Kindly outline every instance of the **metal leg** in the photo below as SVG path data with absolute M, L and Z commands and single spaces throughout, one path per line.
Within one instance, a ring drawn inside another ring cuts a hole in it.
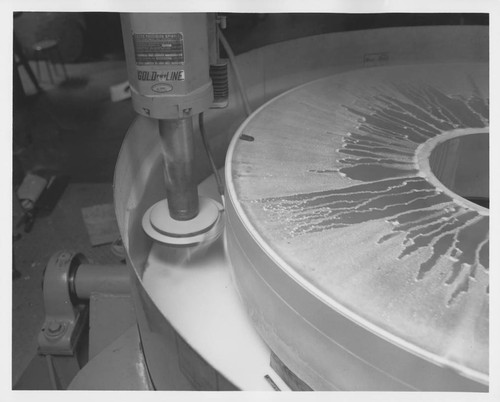
M 35 57 L 36 69 L 36 73 L 39 80 L 42 80 L 40 64 L 40 60 L 38 52 L 35 52 Z
M 60 63 L 57 52 L 57 48 L 53 48 L 48 51 L 50 56 L 50 62 L 51 62 L 54 73 L 55 76 L 59 76 L 59 71 L 61 68 Z
M 44 52 L 44 59 L 48 73 L 51 84 L 54 84 L 54 81 L 51 69 L 51 64 L 50 56 L 48 53 Z
M 56 51 L 57 55 L 61 66 L 62 68 L 65 80 L 69 79 L 68 78 L 68 77 L 64 62 L 62 58 L 58 47 L 57 46 Z
M 22 47 L 18 41 L 15 35 L 14 36 L 13 40 L 14 44 L 14 50 L 15 54 L 25 69 L 30 79 L 34 85 L 37 90 L 37 91 L 42 92 L 42 90 L 40 86 L 39 85 L 37 78 L 34 74 L 26 58 L 22 49 Z

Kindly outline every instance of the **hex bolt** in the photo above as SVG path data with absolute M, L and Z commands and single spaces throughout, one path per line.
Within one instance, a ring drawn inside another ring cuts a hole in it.
M 65 326 L 62 322 L 52 321 L 47 325 L 45 335 L 49 337 L 57 337 L 63 334 L 65 330 Z

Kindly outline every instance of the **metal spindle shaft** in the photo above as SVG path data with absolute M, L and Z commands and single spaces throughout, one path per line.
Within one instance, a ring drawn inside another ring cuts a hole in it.
M 165 178 L 170 216 L 174 219 L 179 220 L 187 220 L 192 219 L 197 216 L 199 210 L 197 185 L 194 180 L 193 169 L 194 154 L 193 133 L 193 126 L 192 117 L 182 119 L 171 119 L 159 120 L 159 130 L 162 144 L 165 167 Z

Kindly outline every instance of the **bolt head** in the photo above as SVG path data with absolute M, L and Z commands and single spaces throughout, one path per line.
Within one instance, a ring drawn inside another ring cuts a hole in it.
M 61 336 L 65 331 L 65 324 L 57 321 L 50 321 L 45 328 L 45 335 L 48 337 L 52 338 Z
M 56 322 L 52 321 L 54 322 L 50 322 L 47 328 L 48 331 L 54 333 L 52 332 L 57 332 L 61 330 L 62 329 L 62 325 L 60 322 Z

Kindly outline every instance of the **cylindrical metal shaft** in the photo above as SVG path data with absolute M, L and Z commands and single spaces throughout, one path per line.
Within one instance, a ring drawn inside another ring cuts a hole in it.
M 83 263 L 77 269 L 73 281 L 74 291 L 78 299 L 86 300 L 90 298 L 91 293 L 95 292 L 99 293 L 126 294 L 130 292 L 130 276 L 129 271 L 125 265 L 96 265 Z
M 193 169 L 194 154 L 193 131 L 193 126 L 192 117 L 181 119 L 171 119 L 159 120 L 159 131 L 162 143 L 165 166 L 165 178 L 170 216 L 174 219 L 179 220 L 187 220 L 192 219 L 197 216 L 199 210 L 197 185 L 194 180 Z

